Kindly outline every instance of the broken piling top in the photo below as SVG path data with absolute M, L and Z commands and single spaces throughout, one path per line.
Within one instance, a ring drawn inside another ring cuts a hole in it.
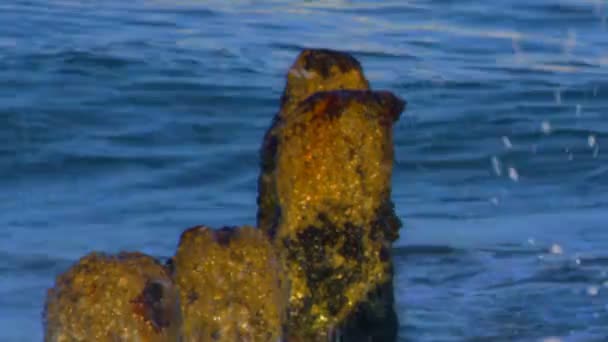
M 326 49 L 306 49 L 300 53 L 293 64 L 288 71 L 285 89 L 281 99 L 281 115 L 287 113 L 311 95 L 317 92 L 324 91 L 349 89 L 354 90 L 362 90 L 369 89 L 369 83 L 363 73 L 360 63 L 354 58 L 347 53 Z
M 182 336 L 187 341 L 277 341 L 282 335 L 288 294 L 273 247 L 267 237 L 260 231 L 251 227 L 228 227 L 216 230 L 203 226 L 199 226 L 183 231 L 173 263 L 175 281 L 180 291 L 183 318 Z
M 157 342 L 178 340 L 180 321 L 178 297 L 176 290 L 166 269 L 154 259 L 141 253 L 134 252 L 111 255 L 92 253 L 82 258 L 66 272 L 58 277 L 54 288 L 48 291 L 44 314 L 45 330 L 45 341 L 152 341 Z
M 393 125 L 405 107 L 405 102 L 389 92 L 359 91 L 348 90 L 316 93 L 303 102 L 272 129 L 271 135 L 275 137 L 273 181 L 276 207 L 275 224 L 264 228 L 273 238 L 284 260 L 291 286 L 289 320 L 290 330 L 302 335 L 305 340 L 315 338 L 339 324 L 349 315 L 357 304 L 365 300 L 369 292 L 391 279 L 390 243 L 397 238 L 400 221 L 395 213 L 391 199 L 391 179 L 393 159 Z

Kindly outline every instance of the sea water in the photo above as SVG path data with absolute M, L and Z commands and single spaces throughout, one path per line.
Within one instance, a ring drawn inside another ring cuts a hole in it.
M 213 226 L 254 224 L 260 141 L 278 107 L 287 69 L 303 47 L 323 47 L 347 51 L 360 60 L 373 88 L 389 90 L 408 100 L 408 108 L 395 128 L 396 157 L 392 194 L 404 226 L 395 248 L 396 277 L 395 282 L 401 341 L 608 341 L 608 157 L 608 4 L 607 0 L 461 1 L 416 0 L 386 1 L 155 1 L 9 0 L 0 2 L 0 341 L 41 341 L 41 317 L 46 289 L 53 285 L 54 277 L 89 251 L 139 250 L 161 258 L 173 255 L 181 231 L 199 223 Z

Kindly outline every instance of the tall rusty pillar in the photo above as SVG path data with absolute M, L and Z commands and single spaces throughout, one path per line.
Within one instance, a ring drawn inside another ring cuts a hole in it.
M 392 126 L 406 106 L 404 101 L 387 91 L 371 91 L 358 62 L 347 54 L 326 50 L 304 50 L 288 72 L 287 85 L 281 102 L 282 106 L 265 136 L 262 149 L 262 171 L 259 179 L 258 226 L 272 238 L 291 284 L 288 314 L 288 335 L 294 340 L 395 341 L 398 323 L 394 309 L 391 247 L 401 225 L 391 200 L 391 181 L 393 158 Z

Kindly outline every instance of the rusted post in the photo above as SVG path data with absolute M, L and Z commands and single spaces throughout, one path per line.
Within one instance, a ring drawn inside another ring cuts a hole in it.
M 291 287 L 288 315 L 289 333 L 295 340 L 314 340 L 344 338 L 357 335 L 365 340 L 390 341 L 396 338 L 397 321 L 393 306 L 391 244 L 397 237 L 401 223 L 395 214 L 391 197 L 391 178 L 393 158 L 392 126 L 406 106 L 405 102 L 388 92 L 370 92 L 358 62 L 348 55 L 327 50 L 306 50 L 299 57 L 290 71 L 280 110 L 265 137 L 262 150 L 262 169 L 259 181 L 259 199 L 258 224 L 272 239 L 284 264 Z

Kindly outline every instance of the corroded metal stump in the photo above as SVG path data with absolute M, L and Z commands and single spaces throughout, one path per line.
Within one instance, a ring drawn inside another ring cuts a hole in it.
M 348 55 L 327 50 L 307 50 L 302 53 L 289 71 L 281 108 L 265 136 L 262 151 L 262 171 L 259 179 L 258 224 L 272 239 L 284 264 L 291 285 L 288 322 L 289 335 L 296 340 L 336 339 L 389 341 L 396 339 L 397 319 L 393 306 L 391 244 L 397 237 L 401 223 L 395 214 L 390 196 L 393 155 L 392 127 L 405 107 L 405 102 L 388 92 L 370 91 L 358 62 Z
M 70 341 L 147 341 L 164 342 L 177 341 L 180 323 L 181 325 L 177 292 L 165 268 L 151 257 L 138 253 L 124 253 L 114 256 L 92 253 L 81 259 L 66 272 L 57 278 L 55 286 L 48 291 L 44 314 L 45 328 L 45 341 L 51 342 Z
M 174 278 L 179 289 L 183 319 L 182 333 L 183 341 L 279 341 L 283 334 L 287 294 L 286 283 L 282 277 L 280 266 L 269 240 L 259 230 L 249 227 L 236 228 L 232 227 L 215 230 L 202 226 L 187 229 L 182 235 L 177 252 L 173 260 Z

